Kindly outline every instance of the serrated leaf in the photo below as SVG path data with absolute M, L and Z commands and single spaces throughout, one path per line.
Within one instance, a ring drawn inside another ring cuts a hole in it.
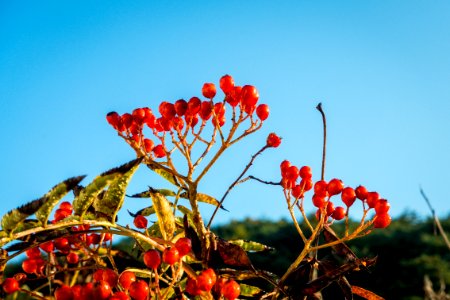
M 154 164 L 148 164 L 147 167 L 171 183 L 177 186 L 179 186 L 179 184 L 175 176 L 171 173 Z
M 248 285 L 246 284 L 240 283 L 240 296 L 249 297 L 261 296 L 264 292 L 264 291 L 257 287 Z
M 85 175 L 79 176 L 70 178 L 60 183 L 52 188 L 47 194 L 43 196 L 42 202 L 42 206 L 37 210 L 35 214 L 37 219 L 45 226 L 46 226 L 49 216 L 53 209 L 57 204 L 64 196 L 81 182 L 85 177 Z
M 252 241 L 240 240 L 231 240 L 227 242 L 240 246 L 243 249 L 248 252 L 256 252 L 271 251 L 275 249 L 260 243 Z
M 105 194 L 102 198 L 95 198 L 93 205 L 95 210 L 105 215 L 110 221 L 114 222 L 116 218 L 118 212 L 122 207 L 125 196 L 126 189 L 132 177 L 138 168 L 140 164 L 140 160 L 135 160 L 135 164 L 131 168 L 131 169 L 121 176 L 113 180 L 110 185 Z
M 163 238 L 167 240 L 171 239 L 174 233 L 176 228 L 175 221 L 175 217 L 169 201 L 167 200 L 165 196 L 153 190 L 150 190 L 153 203 L 158 220 L 161 232 Z
M 113 181 L 128 171 L 135 166 L 137 162 L 143 160 L 140 158 L 131 161 L 119 167 L 111 169 L 99 175 L 90 183 L 86 187 L 80 191 L 78 196 L 74 199 L 73 203 L 73 207 L 75 215 L 83 216 L 88 209 L 93 203 L 99 194 Z

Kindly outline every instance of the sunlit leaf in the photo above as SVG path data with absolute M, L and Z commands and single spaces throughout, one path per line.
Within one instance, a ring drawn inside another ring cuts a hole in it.
M 40 198 L 10 211 L 2 217 L 1 222 L 2 230 L 7 231 L 5 232 L 10 232 L 20 226 L 25 219 L 30 216 L 34 214 L 43 204 L 46 200 L 44 198 Z
M 216 206 L 218 206 L 220 203 L 217 199 L 213 197 L 206 194 L 201 193 L 197 193 L 196 199 L 197 201 L 209 204 Z M 185 192 L 184 192 L 180 194 L 180 197 L 188 199 L 188 194 Z M 228 211 L 227 209 L 226 209 L 222 206 L 219 207 L 222 209 Z
M 42 206 L 37 210 L 35 214 L 37 219 L 45 226 L 51 213 L 53 209 L 57 204 L 64 196 L 81 182 L 86 176 L 79 176 L 77 177 L 73 177 L 66 180 L 60 183 L 51 189 L 47 194 L 43 196 L 42 202 Z
M 240 286 L 240 296 L 249 297 L 254 297 L 261 296 L 264 292 L 264 291 L 257 287 L 241 283 Z
M 154 190 L 167 197 L 170 196 L 176 196 L 176 194 L 174 191 L 167 189 L 155 189 L 151 188 Z M 146 191 L 129 196 L 127 197 L 134 198 L 151 198 L 149 190 L 148 190 Z
M 384 298 L 379 296 L 376 294 L 363 288 L 356 286 L 352 286 L 352 292 L 356 295 L 368 300 L 384 300 Z
M 165 196 L 153 190 L 150 190 L 152 199 L 156 214 L 158 218 L 158 222 L 160 227 L 161 233 L 164 239 L 168 240 L 172 237 L 174 233 L 176 228 L 175 221 L 175 217 L 169 201 L 167 200 Z
M 140 160 L 134 160 L 134 166 L 129 170 L 121 176 L 118 177 L 111 182 L 110 185 L 105 194 L 102 198 L 95 198 L 93 205 L 96 211 L 103 214 L 107 216 L 108 219 L 113 222 L 115 221 L 117 213 L 122 207 L 125 196 L 126 189 L 133 175 L 136 171 L 140 164 Z
M 140 161 L 142 158 L 131 161 L 119 167 L 111 169 L 108 171 L 103 173 L 98 176 L 90 183 L 86 187 L 80 191 L 79 195 L 74 199 L 73 204 L 73 208 L 76 215 L 83 216 L 88 209 L 103 190 L 114 180 L 127 172 L 136 165 L 137 161 Z
M 153 171 L 171 183 L 177 186 L 179 186 L 178 180 L 176 178 L 173 174 L 160 167 L 155 164 L 148 164 L 147 166 Z
M 271 251 L 275 249 L 260 243 L 252 241 L 240 240 L 229 240 L 228 242 L 239 246 L 244 250 L 248 252 L 254 252 Z

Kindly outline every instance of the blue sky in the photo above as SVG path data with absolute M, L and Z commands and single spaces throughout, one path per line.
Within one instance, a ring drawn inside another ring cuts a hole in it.
M 315 106 L 321 101 L 327 114 L 329 130 L 326 179 L 337 177 L 352 187 L 363 183 L 369 190 L 375 190 L 390 201 L 392 214 L 396 216 L 407 210 L 427 216 L 429 211 L 419 192 L 422 185 L 440 216 L 448 215 L 450 194 L 448 187 L 450 163 L 450 3 L 446 1 L 277 1 L 22 1 L 0 1 L 0 126 L 2 130 L 0 188 L 0 213 L 39 197 L 55 184 L 71 176 L 88 174 L 85 184 L 96 175 L 133 158 L 133 152 L 105 122 L 105 114 L 110 111 L 129 112 L 136 107 L 151 106 L 154 110 L 160 102 L 200 96 L 203 82 L 216 82 L 225 74 L 232 74 L 237 84 L 252 84 L 258 87 L 261 102 L 271 105 L 271 115 L 262 130 L 244 142 L 230 149 L 200 188 L 219 199 L 242 170 L 252 154 L 263 144 L 268 133 L 274 131 L 283 137 L 282 145 L 259 158 L 250 173 L 264 179 L 275 181 L 279 179 L 279 163 L 286 158 L 296 165 L 311 165 L 316 180 L 320 175 L 322 124 Z M 231 213 L 220 212 L 217 222 L 249 216 L 277 219 L 288 215 L 280 188 L 246 182 L 234 190 L 225 204 Z M 131 185 L 128 193 L 143 191 L 147 185 L 170 187 L 142 167 Z M 125 205 L 132 211 L 142 207 L 144 200 L 127 199 Z M 127 216 L 121 215 L 123 222 L 130 222 Z M 202 207 L 208 217 L 210 208 Z

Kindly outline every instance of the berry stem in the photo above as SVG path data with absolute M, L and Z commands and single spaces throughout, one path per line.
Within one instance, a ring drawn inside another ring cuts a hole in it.
M 327 132 L 326 117 L 324 112 L 322 108 L 322 103 L 319 103 L 316 107 L 316 109 L 320 112 L 322 116 L 323 126 L 323 146 L 322 159 L 321 176 L 321 180 L 324 180 L 325 171 L 326 151 L 326 146 Z
M 258 156 L 268 148 L 270 148 L 266 145 L 265 145 L 256 153 L 252 156 L 250 161 L 235 181 L 230 185 L 225 193 L 222 197 L 215 209 L 208 223 L 207 228 L 209 230 L 213 220 L 219 209 L 222 205 L 225 199 L 229 193 L 237 184 L 242 178 L 248 170 L 253 164 L 253 163 L 257 156 Z

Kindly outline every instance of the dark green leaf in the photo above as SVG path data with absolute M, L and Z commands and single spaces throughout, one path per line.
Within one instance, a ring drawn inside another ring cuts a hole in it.
M 217 199 L 213 197 L 206 194 L 198 193 L 196 199 L 197 201 L 209 204 L 216 206 L 218 206 L 220 203 Z M 185 192 L 184 192 L 180 194 L 180 197 L 187 199 L 188 198 L 188 194 Z M 228 211 L 227 209 L 226 209 L 222 206 L 219 207 L 222 209 Z
M 168 196 L 176 196 L 176 193 L 171 190 L 167 189 L 155 189 L 151 188 L 151 189 L 156 191 L 167 197 Z M 127 197 L 136 198 L 151 198 L 150 193 L 148 190 L 146 191 L 129 196 Z

